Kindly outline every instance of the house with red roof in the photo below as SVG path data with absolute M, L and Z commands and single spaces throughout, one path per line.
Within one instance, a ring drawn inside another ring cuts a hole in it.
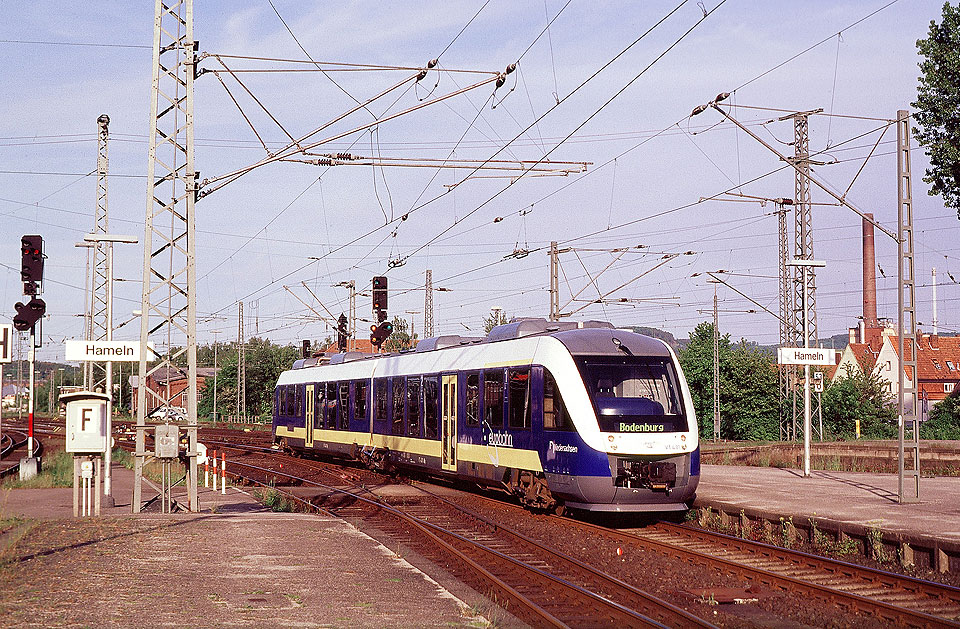
M 917 367 L 916 376 L 910 368 L 905 375 L 911 384 L 915 378 L 921 404 L 927 410 L 943 400 L 960 386 L 960 337 L 944 337 L 918 332 Z M 842 353 L 836 369 L 832 375 L 831 382 L 843 377 L 851 370 L 855 373 L 869 370 L 885 381 L 889 394 L 898 396 L 900 363 L 899 340 L 894 330 L 888 327 L 879 328 L 851 329 L 851 341 Z M 911 350 L 909 346 L 903 349 L 909 357 Z

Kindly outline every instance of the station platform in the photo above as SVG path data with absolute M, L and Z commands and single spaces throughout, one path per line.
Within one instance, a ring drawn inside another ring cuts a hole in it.
M 835 542 L 848 538 L 857 541 L 867 553 L 879 558 L 896 559 L 905 564 L 938 571 L 960 573 L 960 477 L 942 477 L 920 478 L 919 502 L 900 504 L 898 498 L 898 475 L 854 472 L 814 471 L 806 478 L 799 469 L 721 465 L 703 465 L 695 506 L 700 508 L 700 518 L 719 518 L 722 524 L 734 530 L 763 528 L 776 537 L 794 537 L 804 541 L 813 541 L 814 531 L 831 536 Z
M 453 578 L 438 577 L 444 587 L 413 565 L 420 561 L 411 549 L 386 547 L 342 519 L 321 515 L 271 512 L 244 489 L 228 487 L 226 493 L 204 488 L 199 489 L 201 512 L 165 514 L 148 511 L 135 515 L 130 512 L 134 472 L 116 464 L 113 468 L 115 506 L 101 509 L 101 517 L 74 518 L 71 488 L 0 490 L 0 558 L 5 566 L 0 585 L 2 626 L 338 626 L 419 627 L 488 626 L 484 613 L 501 613 L 488 601 Z M 145 483 L 143 490 L 146 499 L 154 494 Z

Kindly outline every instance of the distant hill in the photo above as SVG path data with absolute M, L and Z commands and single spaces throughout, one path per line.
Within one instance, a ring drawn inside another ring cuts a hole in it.
M 672 349 L 676 350 L 681 347 L 681 342 L 671 333 L 656 328 L 641 326 L 632 326 L 628 325 L 623 327 L 636 333 L 641 334 L 662 340 L 668 344 Z

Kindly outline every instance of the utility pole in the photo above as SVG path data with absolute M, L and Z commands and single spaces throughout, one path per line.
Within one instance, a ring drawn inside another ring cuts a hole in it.
M 917 399 L 917 337 L 914 260 L 913 219 L 910 151 L 910 117 L 907 111 L 901 110 L 897 111 L 898 178 L 898 351 L 900 360 L 898 396 L 899 417 L 898 438 L 898 497 L 901 504 L 919 501 L 920 468 L 919 457 L 919 429 Z M 905 459 L 908 448 L 912 464 L 909 468 Z
M 933 306 L 932 329 L 932 333 L 935 337 L 938 333 L 938 323 L 937 300 L 937 289 L 936 268 L 932 267 L 932 272 Z
M 356 351 L 356 284 L 354 280 L 337 283 L 333 286 L 338 287 L 344 287 L 348 288 L 349 294 L 348 300 L 349 306 L 349 335 L 347 347 L 347 351 Z
M 145 445 L 147 412 L 158 406 L 173 405 L 170 387 L 155 391 L 146 385 L 154 374 L 169 375 L 178 371 L 186 371 L 187 383 L 183 391 L 187 404 L 187 466 L 185 483 L 188 494 L 188 510 L 197 512 L 197 413 L 195 203 L 197 199 L 197 174 L 194 163 L 194 82 L 197 72 L 197 46 L 193 31 L 193 0 L 182 0 L 168 5 L 158 0 L 155 5 L 150 123 L 142 285 L 139 377 L 134 478 L 133 513 L 141 511 L 143 468 L 149 455 Z M 156 338 L 156 351 L 151 351 L 147 343 Z
M 214 378 L 213 401 L 213 412 L 214 422 L 218 421 L 217 408 L 218 389 L 217 385 L 218 371 L 218 339 L 217 335 L 220 334 L 220 330 L 213 330 L 212 333 L 214 336 Z
M 559 321 L 560 317 L 559 309 L 559 279 L 558 244 L 556 240 L 550 243 L 549 257 L 550 255 L 550 286 L 549 321 Z
M 791 328 L 793 307 L 792 300 L 793 293 L 790 289 L 790 277 L 787 263 L 789 251 L 788 238 L 786 198 L 777 203 L 779 255 L 778 260 L 780 332 L 780 347 L 786 347 L 794 340 L 794 334 Z M 781 441 L 794 439 L 794 434 L 787 419 L 787 400 L 793 397 L 792 392 L 792 382 L 795 378 L 796 369 L 792 366 L 784 365 L 778 365 L 779 407 L 779 437 Z
M 238 419 L 245 418 L 246 413 L 245 406 L 245 350 L 244 323 L 244 306 L 242 301 L 238 301 L 238 339 L 237 343 L 238 355 L 237 388 L 237 398 L 236 411 Z
M 424 316 L 424 338 L 430 338 L 434 336 L 434 318 L 433 299 L 432 270 L 428 268 L 425 273 L 425 293 Z
M 720 439 L 720 404 L 719 397 L 720 389 L 719 366 L 719 332 L 718 309 L 717 285 L 719 282 L 714 280 L 710 280 L 714 285 L 713 314 L 713 361 L 714 407 L 713 440 L 717 443 Z
M 818 111 L 800 112 L 782 117 L 781 120 L 793 119 L 795 136 L 793 164 L 795 168 L 795 194 L 794 198 L 795 216 L 795 236 L 794 258 L 798 260 L 813 260 L 813 235 L 810 186 L 810 168 L 808 124 L 809 115 Z M 802 271 L 795 270 L 793 295 L 794 313 L 793 322 L 795 347 L 803 346 L 808 348 L 811 338 L 815 347 L 819 344 L 816 310 L 816 284 L 814 268 L 803 267 Z M 804 425 L 804 443 L 809 442 L 806 432 L 810 427 L 806 417 L 809 411 L 807 399 L 809 386 L 809 382 L 805 382 Z M 796 402 L 793 406 L 794 413 L 793 426 L 797 425 Z M 809 366 L 804 367 L 805 378 L 809 379 Z M 818 403 L 817 414 L 821 412 Z

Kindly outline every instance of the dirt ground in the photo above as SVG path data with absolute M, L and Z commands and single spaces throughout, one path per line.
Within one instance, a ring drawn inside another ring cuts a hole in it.
M 275 513 L 264 510 L 250 497 L 231 489 L 220 505 L 200 514 L 111 515 L 99 518 L 36 517 L 37 500 L 49 500 L 54 514 L 70 503 L 69 490 L 0 490 L 0 627 L 172 626 L 407 627 L 488 627 L 480 597 L 463 602 L 406 561 L 401 550 L 387 548 L 340 519 L 305 514 Z

